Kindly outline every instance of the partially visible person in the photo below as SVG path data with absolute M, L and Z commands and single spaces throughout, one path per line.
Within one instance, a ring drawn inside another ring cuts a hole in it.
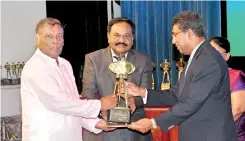
M 22 141 L 82 141 L 82 127 L 83 127 L 94 133 L 99 133 L 103 130 L 112 130 L 107 128 L 105 121 L 97 118 L 100 110 L 104 111 L 116 106 L 117 102 L 117 97 L 110 95 L 99 100 L 80 100 L 79 94 L 76 86 L 72 68 L 69 62 L 63 58 L 59 56 L 62 51 L 64 43 L 63 34 L 64 36 L 64 30 L 59 20 L 52 18 L 44 18 L 37 23 L 36 30 L 36 44 L 37 48 L 33 56 L 28 60 L 23 69 L 21 77 L 21 89 L 22 123 Z
M 147 106 L 163 106 L 168 105 L 172 107 L 169 110 L 160 115 L 155 118 L 149 119 L 145 118 L 131 124 L 127 127 L 142 132 L 146 132 L 152 128 L 160 127 L 165 132 L 167 132 L 178 125 L 179 137 L 179 141 L 237 141 L 237 138 L 235 124 L 232 116 L 231 103 L 231 98 L 229 84 L 229 76 L 228 67 L 225 61 L 222 57 L 210 44 L 205 35 L 204 25 L 200 16 L 198 13 L 191 11 L 184 11 L 178 14 L 177 14 L 172 23 L 172 42 L 183 55 L 190 55 L 188 62 L 183 71 L 177 84 L 169 89 L 167 90 L 154 90 L 142 88 L 131 82 L 127 82 L 128 93 L 137 96 L 144 97 Z
M 245 73 L 240 70 L 236 70 L 231 68 L 229 68 L 230 81 L 231 97 L 232 111 L 233 117 L 235 121 L 236 125 L 236 129 L 239 141 L 245 141 Z M 223 57 L 226 61 L 228 61 L 230 57 L 230 44 L 228 40 L 222 37 L 213 37 L 210 41 L 210 43 Z
M 85 61 L 83 77 L 83 85 L 82 96 L 83 96 L 89 99 L 98 99 L 107 95 L 113 93 L 116 80 L 116 75 L 110 71 L 109 67 L 110 63 L 118 61 L 117 58 L 121 56 L 125 56 L 127 61 L 131 63 L 135 66 L 135 70 L 132 74 L 128 75 L 128 80 L 133 82 L 145 88 L 151 88 L 152 82 L 152 70 L 151 61 L 149 57 L 139 52 L 132 48 L 134 39 L 135 27 L 134 23 L 129 19 L 125 17 L 118 17 L 109 21 L 107 28 L 107 35 L 109 46 L 106 48 L 95 51 L 90 53 L 85 56 Z M 126 128 L 118 128 L 110 132 L 103 132 L 97 135 L 85 131 L 83 136 L 85 141 L 102 141 L 100 140 L 109 141 L 152 141 L 152 137 L 150 132 L 144 134 L 139 132 L 130 130 Z M 142 98 L 138 97 L 130 100 L 130 109 L 134 111 L 131 117 L 131 121 L 133 122 L 145 117 L 144 104 Z M 107 117 L 106 112 L 102 112 L 102 115 L 106 121 Z M 120 106 L 125 106 L 124 100 L 120 100 Z

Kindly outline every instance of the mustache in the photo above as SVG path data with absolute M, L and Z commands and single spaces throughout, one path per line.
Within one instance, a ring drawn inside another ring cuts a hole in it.
M 119 42 L 115 44 L 116 46 L 121 44 L 122 45 L 126 46 L 128 45 L 123 42 Z

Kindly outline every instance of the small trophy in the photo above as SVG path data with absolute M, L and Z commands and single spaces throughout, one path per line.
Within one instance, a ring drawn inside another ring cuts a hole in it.
M 180 76 L 183 71 L 184 67 L 186 63 L 186 62 L 183 61 L 183 58 L 179 58 L 181 59 L 176 63 L 176 67 L 178 68 L 178 81 L 180 78 Z
M 167 59 L 164 59 L 164 61 L 160 66 L 163 70 L 163 77 L 161 86 L 161 90 L 169 89 L 170 87 L 170 78 L 169 74 L 170 66 L 169 62 L 167 62 Z
M 12 80 L 12 84 L 15 85 L 20 84 L 20 80 L 17 75 L 16 71 L 17 67 L 15 63 L 13 61 L 12 64 L 10 67 L 12 71 L 12 77 L 13 75 Z
M 155 85 L 153 72 L 152 74 L 152 89 L 155 89 Z M 156 67 L 156 63 L 155 62 L 151 62 L 152 66 L 152 71 L 154 71 Z
M 21 64 L 18 62 L 16 65 L 17 70 L 17 74 L 20 79 L 21 71 Z
M 1 129 L 2 140 L 4 141 L 6 138 L 6 132 L 5 119 L 1 120 L 1 128 L 2 130 Z
M 7 78 L 3 78 L 1 82 L 3 86 L 4 85 L 11 85 L 12 83 L 12 79 L 11 75 L 10 70 L 11 69 L 9 63 L 8 65 L 8 61 L 4 66 L 5 70 L 6 70 L 6 74 Z
M 109 110 L 107 115 L 108 127 L 126 127 L 128 123 L 130 123 L 131 112 L 128 106 L 128 96 L 127 89 L 125 81 L 127 80 L 129 74 L 131 74 L 135 71 L 135 67 L 130 63 L 128 61 L 127 62 L 125 57 L 123 57 L 120 61 L 114 62 L 109 65 L 109 69 L 114 73 L 116 74 L 116 81 L 114 89 L 114 94 L 119 93 L 119 95 L 122 91 L 119 89 L 123 88 L 124 94 L 125 103 L 122 103 L 120 95 L 118 96 L 119 100 L 118 105 L 114 108 Z
M 7 75 L 7 79 L 11 79 L 12 78 L 11 75 L 10 71 L 11 67 L 10 69 L 10 64 L 8 64 L 8 61 L 4 67 L 6 70 Z
M 23 61 L 21 65 L 20 63 L 20 75 L 24 67 L 25 63 Z

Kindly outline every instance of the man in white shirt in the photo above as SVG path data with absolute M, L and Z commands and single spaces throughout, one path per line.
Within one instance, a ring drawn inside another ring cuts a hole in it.
M 210 45 L 208 41 L 205 41 L 204 27 L 201 18 L 197 13 L 189 11 L 185 11 L 177 14 L 172 23 L 172 42 L 183 55 L 190 55 L 188 63 L 185 67 L 183 72 L 177 85 L 167 90 L 161 91 L 142 88 L 132 83 L 127 83 L 128 87 L 129 93 L 135 96 L 140 96 L 144 97 L 144 102 L 149 106 L 161 106 L 168 105 L 172 106 L 169 110 L 154 119 L 142 119 L 129 126 L 129 128 L 143 132 L 143 133 L 148 131 L 152 128 L 157 128 L 158 125 L 165 133 L 177 125 L 179 126 L 179 141 L 237 141 L 235 126 L 232 116 L 229 83 L 229 77 L 228 66 L 220 54 Z
M 32 57 L 28 60 L 23 69 L 21 79 L 21 92 L 22 114 L 22 141 L 82 141 L 82 126 L 88 130 L 97 134 L 104 130 L 112 130 L 106 127 L 106 122 L 98 118 L 97 117 L 100 111 L 104 111 L 116 106 L 117 102 L 117 97 L 113 95 L 110 95 L 99 100 L 81 100 L 78 93 L 71 65 L 68 61 L 60 57 L 59 56 L 62 51 L 64 43 L 63 34 L 64 36 L 64 30 L 59 20 L 52 18 L 45 18 L 40 20 L 36 27 L 36 44 L 38 48 Z

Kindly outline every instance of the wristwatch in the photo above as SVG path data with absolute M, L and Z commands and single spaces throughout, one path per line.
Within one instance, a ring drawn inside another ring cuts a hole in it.
M 154 118 L 151 118 L 152 126 L 153 129 L 156 129 L 157 127 L 157 126 L 156 122 Z

